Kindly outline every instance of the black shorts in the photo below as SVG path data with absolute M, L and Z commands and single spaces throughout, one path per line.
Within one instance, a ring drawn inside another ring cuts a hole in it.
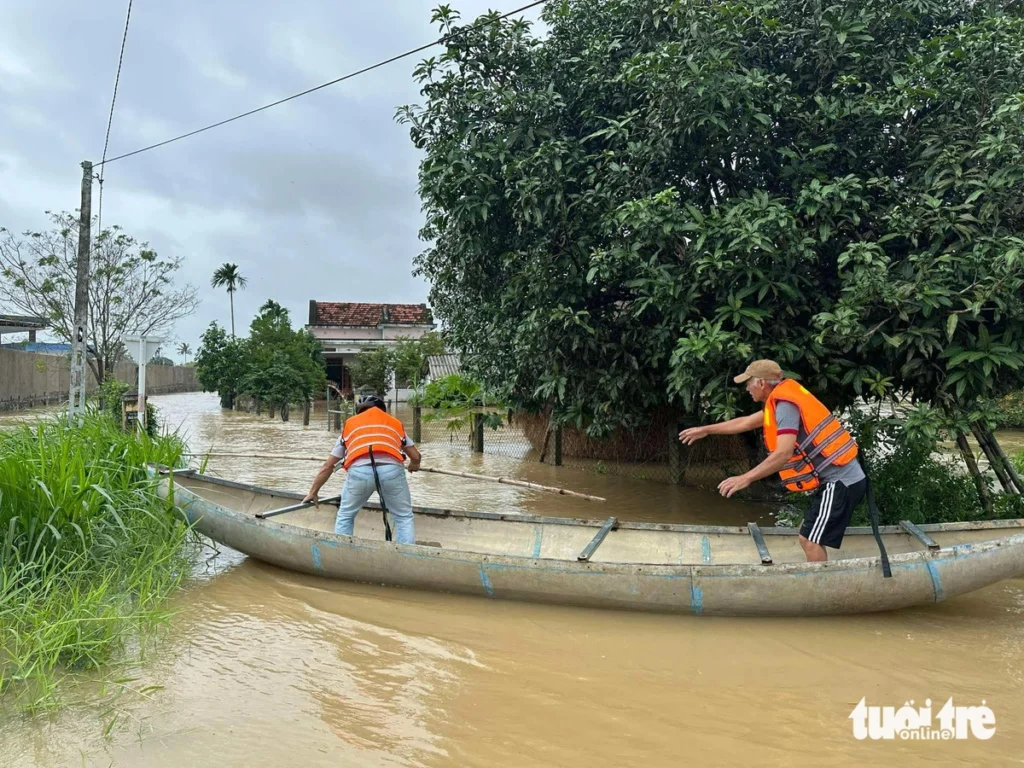
M 865 495 L 868 480 L 864 479 L 848 487 L 841 482 L 827 483 L 812 494 L 811 505 L 800 528 L 800 534 L 814 543 L 832 548 L 839 549 L 853 512 Z

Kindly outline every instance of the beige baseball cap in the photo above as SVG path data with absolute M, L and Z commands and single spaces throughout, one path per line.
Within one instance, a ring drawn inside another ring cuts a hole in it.
M 757 378 L 771 380 L 776 380 L 783 379 L 784 375 L 780 366 L 773 360 L 762 359 L 752 362 L 743 373 L 733 378 L 735 383 L 743 383 L 752 378 Z

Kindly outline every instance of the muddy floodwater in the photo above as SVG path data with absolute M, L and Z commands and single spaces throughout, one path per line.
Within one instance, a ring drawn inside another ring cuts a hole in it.
M 0 727 L 0 766 L 247 766 L 585 766 L 962 764 L 991 765 L 1024 764 L 1024 580 L 1013 580 L 928 608 L 858 617 L 791 619 L 730 619 L 561 608 L 338 582 L 283 571 L 225 549 L 207 554 L 194 581 L 173 600 L 176 614 L 160 637 L 148 643 L 143 663 L 125 671 L 122 692 L 113 702 L 74 704 L 52 715 L 27 716 L 5 712 Z M 602 504 L 501 485 L 420 473 L 410 477 L 414 504 L 479 510 L 669 522 L 772 525 L 771 509 L 707 492 L 456 451 L 430 442 L 423 444 L 424 465 L 519 478 L 604 496 Z M 335 441 L 319 414 L 311 426 L 220 410 L 214 395 L 185 394 L 153 398 L 167 426 L 183 430 L 193 450 L 325 456 Z M 996 719 L 992 738 L 857 740 L 850 714 L 865 696 L 867 705 L 923 707 L 929 699 L 936 714 L 951 696 L 955 706 L 988 706 Z M 306 491 L 317 463 L 214 457 L 209 473 L 257 485 Z M 322 493 L 339 492 L 340 475 Z

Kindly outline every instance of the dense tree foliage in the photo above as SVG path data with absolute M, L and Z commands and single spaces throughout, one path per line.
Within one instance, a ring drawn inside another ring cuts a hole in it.
M 197 376 L 205 391 L 219 391 L 223 407 L 232 407 L 237 395 L 248 395 L 272 406 L 286 410 L 288 406 L 306 402 L 324 389 L 326 382 L 325 369 L 320 342 L 304 329 L 292 330 L 288 311 L 272 300 L 268 300 L 251 323 L 249 338 L 235 339 L 217 324 L 212 323 L 204 334 L 196 359 Z
M 432 243 L 416 267 L 432 284 L 431 303 L 469 369 L 521 406 L 552 404 L 557 415 L 601 434 L 619 425 L 634 426 L 665 405 L 715 419 L 750 406 L 729 379 L 752 357 L 774 357 L 834 406 L 902 392 L 953 413 L 1020 384 L 1024 347 L 1024 28 L 1020 3 L 857 0 L 834 6 L 808 0 L 778 0 L 755 5 L 674 0 L 563 0 L 546 5 L 547 36 L 538 39 L 523 21 L 505 21 L 453 36 L 445 52 L 417 68 L 425 103 L 399 111 L 424 155 L 419 180 L 428 220 L 422 235 Z M 458 15 L 443 7 L 434 16 L 446 34 L 457 29 Z

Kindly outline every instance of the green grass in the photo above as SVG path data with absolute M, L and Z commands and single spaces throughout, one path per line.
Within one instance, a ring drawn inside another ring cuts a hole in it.
M 0 698 L 15 699 L 34 711 L 57 704 L 61 679 L 72 673 L 97 671 L 125 657 L 142 633 L 165 618 L 166 599 L 188 576 L 190 563 L 189 530 L 179 514 L 155 494 L 155 484 L 143 471 L 147 461 L 179 467 L 183 446 L 176 436 L 125 435 L 105 414 L 91 413 L 79 428 L 71 428 L 63 417 L 0 431 Z

